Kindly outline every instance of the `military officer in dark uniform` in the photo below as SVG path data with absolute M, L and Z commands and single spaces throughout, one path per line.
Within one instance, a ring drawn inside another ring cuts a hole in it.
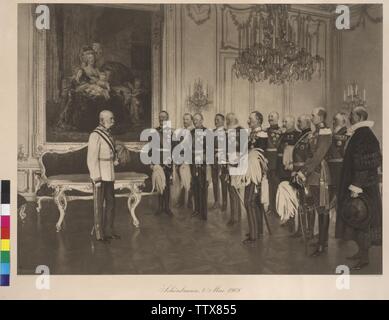
M 173 167 L 171 159 L 171 152 L 172 148 L 171 143 L 172 139 L 172 134 L 173 130 L 169 127 L 168 123 L 169 119 L 169 115 L 167 111 L 161 111 L 159 114 L 159 126 L 155 128 L 159 134 L 160 138 L 160 164 L 164 172 L 166 180 L 166 186 L 162 194 L 159 195 L 159 203 L 158 207 L 157 214 L 161 213 L 165 213 L 169 215 L 173 214 L 170 207 L 170 188 L 172 177 L 172 171 Z M 170 144 L 171 148 L 168 148 Z
M 239 124 L 235 114 L 233 113 L 228 113 L 226 116 L 226 123 L 228 136 L 227 137 L 227 143 L 230 143 L 232 147 L 235 143 L 236 150 L 228 150 L 227 160 L 229 164 L 229 167 L 236 167 L 237 165 L 236 161 L 240 158 L 240 130 L 243 129 Z M 241 202 L 240 198 L 241 190 L 243 194 L 243 186 L 241 189 L 239 185 L 234 185 L 234 176 L 231 176 L 228 171 L 227 167 L 227 176 L 228 190 L 230 201 L 230 218 L 226 225 L 230 226 L 234 225 L 236 221 L 236 216 L 239 221 L 241 218 Z
M 312 113 L 312 122 L 315 127 L 315 131 L 309 136 L 309 156 L 302 167 L 297 173 L 298 178 L 307 186 L 319 219 L 319 238 L 316 249 L 311 256 L 315 257 L 324 253 L 327 245 L 329 225 L 329 206 L 330 202 L 329 185 L 331 184 L 329 170 L 326 160 L 327 154 L 332 142 L 332 130 L 326 126 L 325 122 L 327 114 L 326 110 L 322 108 L 315 108 Z
M 276 195 L 279 182 L 279 178 L 277 172 L 277 158 L 279 142 L 282 135 L 282 131 L 278 124 L 279 120 L 279 114 L 273 110 L 268 117 L 268 121 L 270 126 L 267 130 L 268 138 L 268 146 L 266 150 L 265 155 L 268 161 L 268 169 L 269 191 L 269 211 L 276 213 Z
M 283 123 L 284 130 L 285 130 L 280 139 L 278 148 L 277 169 L 278 176 L 281 181 L 289 181 L 293 167 L 292 150 L 300 135 L 300 132 L 296 130 L 295 125 L 295 117 L 289 115 L 284 118 Z
M 300 137 L 297 141 L 294 147 L 293 152 L 293 172 L 297 172 L 303 168 L 308 158 L 312 157 L 312 155 L 309 146 L 309 142 L 312 134 L 311 129 L 311 115 L 302 115 L 298 118 L 297 125 L 298 128 L 301 132 Z M 302 228 L 307 231 L 307 238 L 312 238 L 313 234 L 315 219 L 315 212 L 314 207 L 312 201 L 308 202 L 301 205 L 305 205 L 305 211 L 303 214 L 302 218 L 299 222 L 297 231 L 291 237 L 300 237 Z M 302 220 L 304 224 L 302 227 L 301 222 Z M 307 214 L 307 217 L 304 215 Z
M 264 172 L 263 171 L 264 167 L 262 163 L 250 163 L 250 155 L 248 166 L 261 166 L 262 169 L 260 173 L 251 171 L 252 175 L 248 177 L 250 181 L 248 185 L 245 188 L 244 201 L 248 219 L 249 229 L 248 237 L 242 242 L 247 243 L 255 242 L 263 233 L 263 219 L 264 211 L 263 206 L 261 203 L 261 183 Z M 263 122 L 263 116 L 259 111 L 255 111 L 250 114 L 248 121 L 248 124 L 251 130 L 248 142 L 248 153 L 253 152 L 254 150 L 263 156 L 267 146 L 268 140 L 268 136 L 266 132 L 262 130 L 261 126 Z M 259 161 L 257 156 L 253 161 Z
M 225 164 L 219 163 L 219 157 L 221 161 L 226 156 L 223 151 L 227 149 L 221 145 L 219 145 L 219 140 L 222 144 L 226 144 L 226 131 L 224 125 L 225 120 L 224 115 L 220 114 L 216 114 L 215 119 L 215 129 L 213 130 L 215 134 L 214 147 L 214 163 L 211 167 L 212 173 L 212 181 L 214 197 L 215 202 L 214 203 L 213 209 L 216 209 L 220 207 L 220 200 L 222 200 L 222 211 L 225 211 L 227 207 L 227 186 Z M 221 198 L 220 195 L 220 191 L 219 180 L 221 187 Z
M 343 162 L 344 153 L 345 145 L 348 139 L 346 123 L 347 123 L 347 115 L 342 112 L 338 112 L 333 118 L 333 132 L 332 143 L 328 153 L 328 165 L 330 170 L 331 180 L 332 185 L 330 186 L 331 190 L 331 195 L 334 197 L 331 199 L 331 203 L 335 202 L 340 179 Z
M 193 117 L 193 121 L 194 127 L 191 132 L 192 138 L 192 163 L 191 167 L 192 179 L 192 189 L 194 201 L 194 209 L 193 216 L 199 216 L 202 220 L 207 220 L 207 211 L 208 189 L 207 173 L 206 152 L 207 145 L 206 141 L 208 133 L 208 129 L 203 126 L 203 115 L 197 112 Z M 199 149 L 195 146 L 201 144 L 201 139 L 202 141 L 203 147 Z

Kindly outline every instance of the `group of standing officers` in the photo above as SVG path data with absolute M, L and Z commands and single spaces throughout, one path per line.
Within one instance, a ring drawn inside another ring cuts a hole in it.
M 263 180 L 254 176 L 242 185 L 235 181 L 240 178 L 229 175 L 230 159 L 224 164 L 217 161 L 220 149 L 216 139 L 214 145 L 215 162 L 211 166 L 211 171 L 214 199 L 213 209 L 227 210 L 228 194 L 230 201 L 230 218 L 227 224 L 232 226 L 241 216 L 241 203 L 247 212 L 249 231 L 243 243 L 252 243 L 262 236 L 266 211 L 262 200 L 264 192 L 268 192 L 268 211 L 277 214 L 276 197 L 278 185 L 283 181 L 299 181 L 305 188 L 306 192 L 302 222 L 294 230 L 293 237 L 299 237 L 304 229 L 308 238 L 314 238 L 316 216 L 318 221 L 318 240 L 311 256 L 320 256 L 328 246 L 328 239 L 330 219 L 330 208 L 337 207 L 336 238 L 352 239 L 357 242 L 359 250 L 351 259 L 359 260 L 354 269 L 363 268 L 368 262 L 368 249 L 371 242 L 371 230 L 374 226 L 376 238 L 382 224 L 382 211 L 378 189 L 379 180 L 378 170 L 381 165 L 381 154 L 378 141 L 370 129 L 372 125 L 365 108 L 361 106 L 356 108 L 348 115 L 339 111 L 333 118 L 333 129 L 327 126 L 327 111 L 322 108 L 315 108 L 310 115 L 306 114 L 299 116 L 297 120 L 291 115 L 285 116 L 280 127 L 278 112 L 271 112 L 268 116 L 269 127 L 263 130 L 263 115 L 257 111 L 251 112 L 248 119 L 249 133 L 247 151 L 256 150 L 258 156 L 250 158 L 258 159 L 262 169 L 261 173 L 268 182 L 268 190 L 261 186 Z M 193 161 L 190 165 L 191 183 L 188 197 L 180 196 L 177 207 L 185 205 L 193 209 L 193 215 L 206 220 L 208 209 L 208 185 L 206 156 L 206 135 L 194 134 L 197 130 L 207 131 L 203 124 L 203 115 L 199 113 L 193 115 L 186 113 L 183 117 L 183 125 L 191 134 L 192 144 L 196 144 L 196 139 L 203 139 L 204 149 L 192 151 Z M 227 138 L 227 132 L 235 131 L 237 154 L 244 149 L 239 145 L 241 128 L 235 113 L 225 115 L 216 114 L 214 132 L 220 132 Z M 159 212 L 172 213 L 170 207 L 170 184 L 174 170 L 185 164 L 177 165 L 169 163 L 162 165 L 167 183 L 164 192 L 159 197 Z M 342 213 L 346 199 L 363 199 L 364 207 L 354 203 L 351 211 L 355 209 L 361 217 L 363 209 L 372 223 L 364 223 L 362 228 L 359 220 L 350 222 L 349 211 Z M 367 138 L 361 138 L 353 144 L 358 146 L 347 158 L 348 163 L 344 164 L 344 157 L 348 144 L 355 133 L 368 128 Z M 160 126 L 155 129 L 162 135 L 165 121 L 169 121 L 169 115 L 165 110 L 159 113 Z M 202 153 L 201 162 L 197 161 L 198 153 Z M 368 146 L 363 139 L 370 139 Z M 249 163 L 249 168 L 253 168 L 253 163 Z
M 214 200 L 213 209 L 227 210 L 227 194 L 230 200 L 230 218 L 227 225 L 233 225 L 241 216 L 242 203 L 246 211 L 249 230 L 243 243 L 252 243 L 262 236 L 267 216 L 265 208 L 270 212 L 277 213 L 277 204 L 281 201 L 279 184 L 287 182 L 304 196 L 299 199 L 300 217 L 298 227 L 294 229 L 294 237 L 305 235 L 309 238 L 314 238 L 316 215 L 318 222 L 318 240 L 311 256 L 320 256 L 328 246 L 328 239 L 330 219 L 329 213 L 331 208 L 336 208 L 335 238 L 355 241 L 359 251 L 347 258 L 358 261 L 352 268 L 359 270 L 369 263 L 369 246 L 382 244 L 382 205 L 380 183 L 382 168 L 382 156 L 379 142 L 371 129 L 375 123 L 368 119 L 367 109 L 363 106 L 356 106 L 348 115 L 339 111 L 334 117 L 332 130 L 326 125 L 327 113 L 324 108 L 315 108 L 310 115 L 299 115 L 296 126 L 294 116 L 286 116 L 280 128 L 278 112 L 271 112 L 268 117 L 269 127 L 264 131 L 262 114 L 257 111 L 251 112 L 248 119 L 249 133 L 247 140 L 241 138 L 246 131 L 240 126 L 234 113 L 215 115 L 214 143 L 208 144 L 207 134 L 211 131 L 204 127 L 202 114 L 184 114 L 183 121 L 185 132 L 191 133 L 180 137 L 188 140 L 190 146 L 201 145 L 201 148 L 191 148 L 191 162 L 176 164 L 168 157 L 168 161 L 156 164 L 164 181 L 160 190 L 158 211 L 171 215 L 171 184 L 176 171 L 185 189 L 178 198 L 178 207 L 186 204 L 193 209 L 193 216 L 206 220 L 208 209 L 207 155 L 210 147 L 215 160 L 211 166 Z M 99 116 L 99 124 L 89 137 L 87 162 L 94 190 L 94 233 L 97 240 L 108 242 L 112 239 L 120 239 L 114 228 L 115 206 L 114 183 L 115 178 L 114 167 L 126 159 L 119 157 L 126 149 L 117 145 L 110 131 L 114 123 L 113 112 L 104 109 Z M 166 126 L 170 116 L 165 110 L 159 113 L 160 126 L 155 129 L 161 137 L 172 134 L 173 130 Z M 219 137 L 235 142 L 236 152 L 223 154 L 224 148 L 219 145 Z M 233 168 L 237 169 L 244 154 L 248 155 L 245 173 L 231 174 Z M 161 138 L 161 153 L 171 153 L 171 148 L 164 149 L 164 142 Z

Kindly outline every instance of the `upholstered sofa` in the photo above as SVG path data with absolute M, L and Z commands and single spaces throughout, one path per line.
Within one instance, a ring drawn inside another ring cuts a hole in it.
M 37 201 L 37 211 L 40 212 L 42 207 L 42 200 L 51 199 L 55 201 L 59 211 L 59 218 L 56 224 L 57 232 L 61 230 L 66 211 L 68 201 L 79 199 L 84 200 L 93 199 L 93 188 L 89 173 L 87 166 L 87 144 L 78 149 L 65 152 L 51 151 L 47 151 L 42 154 L 39 160 L 41 172 L 39 178 L 36 195 Z M 139 228 L 139 221 L 135 213 L 135 209 L 139 203 L 143 194 L 151 194 L 151 171 L 149 166 L 143 164 L 140 159 L 140 152 L 136 151 L 129 151 L 130 157 L 128 161 L 115 167 L 115 197 L 127 197 L 128 208 L 132 218 L 134 226 Z

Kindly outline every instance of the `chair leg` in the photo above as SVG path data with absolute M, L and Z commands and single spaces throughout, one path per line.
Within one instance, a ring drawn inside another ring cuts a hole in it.
M 61 231 L 62 227 L 62 225 L 66 212 L 67 205 L 67 201 L 66 197 L 64 193 L 66 190 L 65 188 L 57 187 L 55 193 L 54 200 L 58 208 L 60 215 L 58 220 L 56 224 L 56 230 L 57 232 Z
M 40 212 L 42 208 L 42 203 L 41 205 L 42 198 L 38 198 L 37 203 L 37 208 L 36 209 L 37 213 L 41 213 Z
M 26 208 L 26 204 L 23 204 L 18 210 L 18 214 L 22 222 L 25 222 L 25 220 L 27 216 L 25 212 Z
M 132 218 L 132 222 L 135 227 L 139 229 L 140 223 L 135 213 L 135 210 L 139 203 L 140 203 L 142 195 L 137 186 L 130 186 L 130 193 L 127 201 L 128 209 Z

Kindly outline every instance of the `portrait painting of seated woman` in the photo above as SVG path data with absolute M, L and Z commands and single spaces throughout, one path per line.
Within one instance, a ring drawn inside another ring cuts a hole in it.
M 47 39 L 48 50 L 46 104 L 47 142 L 86 142 L 90 131 L 94 129 L 101 110 L 108 109 L 114 113 L 116 122 L 112 132 L 124 141 L 138 141 L 140 132 L 151 125 L 151 23 L 144 23 L 144 19 L 151 21 L 150 13 L 145 11 L 88 6 L 73 5 L 64 7 L 56 4 L 53 8 L 55 18 L 53 30 L 49 31 Z M 77 36 L 70 31 L 77 28 L 79 30 Z M 88 27 L 88 31 L 76 26 Z M 69 39 L 69 33 L 73 35 L 73 39 Z M 106 30 L 111 30 L 109 35 Z M 85 18 L 89 23 L 85 24 Z

